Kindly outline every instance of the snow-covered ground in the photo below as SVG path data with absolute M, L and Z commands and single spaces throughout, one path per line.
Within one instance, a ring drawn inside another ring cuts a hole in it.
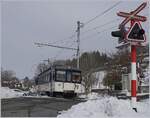
M 79 98 L 83 98 L 87 100 L 99 99 L 97 98 L 101 97 L 98 93 L 92 92 L 93 93 L 89 93 L 88 95 L 83 94 L 85 95 L 80 95 Z
M 132 109 L 131 105 L 131 101 L 129 100 L 118 100 L 117 98 L 108 96 L 101 96 L 95 93 L 92 93 L 86 96 L 85 95 L 81 95 L 80 98 L 85 98 L 89 100 L 86 102 L 80 103 L 71 107 L 70 109 L 66 111 L 62 111 L 60 115 L 56 116 L 59 118 L 149 118 L 150 116 L 150 101 L 149 99 L 138 102 L 137 103 L 137 108 L 138 112 L 137 113 Z M 150 79 L 150 74 L 148 70 L 146 74 L 145 72 L 145 79 L 147 82 L 147 84 Z
M 10 98 L 19 97 L 23 96 L 23 92 L 19 92 L 15 91 L 14 90 L 7 87 L 1 87 L 0 90 L 0 94 L 1 98 Z
M 59 118 L 111 118 L 109 117 L 118 118 L 148 118 L 150 117 L 150 113 L 149 100 L 147 100 L 140 102 L 137 103 L 137 108 L 138 112 L 133 111 L 131 107 L 130 100 L 118 100 L 118 99 L 114 97 L 107 96 L 99 97 L 101 96 L 96 97 L 96 95 L 92 95 L 92 97 L 93 99 L 91 99 L 86 102 L 80 103 L 71 107 L 72 108 L 67 111 L 62 111 L 60 115 L 56 116 Z M 97 99 L 95 101 L 94 97 L 95 98 Z

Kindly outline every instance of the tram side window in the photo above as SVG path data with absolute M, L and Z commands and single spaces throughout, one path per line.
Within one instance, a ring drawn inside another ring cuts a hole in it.
M 66 72 L 64 71 L 57 71 L 56 74 L 56 80 L 59 81 L 64 81 L 62 82 L 66 81 Z
M 67 74 L 67 82 L 71 82 L 71 72 L 68 71 Z
M 45 79 L 46 79 L 44 74 L 43 76 L 42 81 L 43 85 L 45 83 Z
M 38 85 L 39 78 L 36 78 L 35 80 L 35 84 Z
M 46 82 L 48 82 L 48 75 L 46 75 Z
M 43 81 L 42 79 L 43 83 L 44 84 L 46 80 L 46 77 L 47 76 L 43 75 Z
M 45 82 L 45 75 L 43 75 L 41 79 L 41 83 L 44 84 Z
M 49 73 L 48 78 L 49 76 L 49 80 L 47 81 L 51 82 L 51 73 Z
M 47 73 L 47 82 L 49 82 L 49 75 Z
M 49 82 L 49 76 L 50 75 L 46 74 L 46 83 Z
M 39 83 L 41 84 L 44 84 L 45 82 L 45 75 L 43 75 L 41 76 L 40 77 Z
M 49 82 L 50 76 L 50 74 L 47 74 L 47 82 Z
M 81 81 L 81 74 L 78 72 L 73 72 L 72 75 L 72 81 L 75 82 L 80 83 Z
M 47 81 L 47 73 L 45 76 L 45 84 Z
M 38 84 L 42 84 L 42 80 L 41 75 L 38 80 Z

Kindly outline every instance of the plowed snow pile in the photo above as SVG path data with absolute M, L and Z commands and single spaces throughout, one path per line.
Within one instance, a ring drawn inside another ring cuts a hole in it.
M 0 90 L 0 94 L 1 98 L 9 98 L 20 97 L 24 94 L 23 93 L 14 91 L 14 90 L 7 87 L 1 87 Z
M 138 102 L 137 105 L 138 112 L 133 111 L 131 107 L 130 100 L 118 100 L 118 99 L 114 97 L 110 97 L 106 96 L 108 97 L 100 97 L 96 99 L 98 100 L 89 100 L 86 102 L 77 104 L 77 105 L 72 106 L 72 108 L 67 111 L 62 111 L 60 115 L 58 115 L 58 118 L 111 118 L 109 117 L 118 118 L 146 118 L 150 117 L 149 100 L 141 101 L 143 102 Z

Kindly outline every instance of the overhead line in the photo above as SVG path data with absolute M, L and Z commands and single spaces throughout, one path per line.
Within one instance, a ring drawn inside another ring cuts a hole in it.
M 117 25 L 110 27 L 103 30 L 99 32 L 96 32 L 99 34 L 103 32 L 108 30 L 109 29 L 115 28 L 116 26 Z
M 60 50 L 54 57 L 54 59 L 55 61 L 57 57 L 61 55 L 59 54 L 63 54 L 61 53 L 65 50 L 64 49 Z M 73 41 L 73 43 L 68 47 L 72 47 L 74 43 Z
M 96 32 L 96 33 L 89 36 L 87 38 L 81 39 L 84 40 L 89 39 L 89 37 L 91 38 L 92 37 L 106 31 L 109 29 L 111 29 L 117 27 L 116 25 L 111 27 L 110 27 L 103 30 L 99 32 Z
M 82 35 L 88 33 L 89 31 L 96 30 L 97 29 L 105 26 L 112 23 L 112 22 L 117 21 L 120 19 L 118 18 L 116 19 L 115 19 L 108 21 L 108 22 L 98 26 L 94 27 L 83 32 L 82 31 Z M 66 40 L 68 39 L 64 39 L 62 40 L 56 41 L 52 43 L 48 43 L 50 44 L 54 44 L 58 42 L 61 42 Z M 71 39 L 75 37 L 77 35 L 74 34 L 69 37 L 67 38 L 70 39 Z M 67 42 L 71 42 L 69 41 L 71 40 L 67 41 Z
M 112 22 L 117 21 L 120 19 L 118 18 L 116 19 L 114 19 L 108 22 L 101 25 L 95 27 L 87 30 L 83 32 L 82 31 L 82 35 L 90 31 L 95 30 L 97 29 L 105 26 L 112 23 Z
M 93 18 L 88 21 L 84 23 L 84 26 L 90 23 L 99 17 L 103 15 L 115 7 L 122 2 L 120 1 L 118 2 L 109 8 L 104 11 Z
M 86 25 L 88 24 L 97 18 L 103 15 L 118 5 L 117 5 L 120 4 L 121 1 L 118 2 L 115 4 L 101 13 L 102 13 L 96 16 L 85 23 L 83 24 Z M 52 45 L 52 44 L 43 44 L 39 46 L 51 46 L 52 47 L 62 48 L 62 50 L 60 51 L 61 53 L 64 49 L 78 50 L 76 48 L 71 48 L 71 47 L 56 46 L 56 45 Z M 109 24 L 109 22 L 111 23 L 112 21 L 109 21 L 108 23 L 106 23 L 100 26 L 98 26 L 83 33 L 89 32 L 90 31 L 98 28 L 98 27 L 102 27 L 105 26 L 106 24 Z M 70 36 L 68 39 L 71 39 L 73 38 L 77 35 L 74 34 Z M 52 43 L 56 43 L 60 41 L 56 41 Z M 67 39 L 60 40 L 61 42 Z M 55 59 L 58 56 L 58 54 L 55 56 Z M 35 44 L 38 44 L 38 43 L 35 43 Z M 75 43 L 73 42 L 73 44 Z M 113 20 L 113 21 L 115 21 Z M 100 33 L 100 32 L 99 32 Z M 39 43 L 40 44 L 40 43 Z
M 47 46 L 60 48 L 64 49 L 77 50 L 76 48 L 66 47 L 55 45 L 43 43 L 35 43 L 35 45 L 42 46 Z
M 54 60 L 61 54 L 63 54 L 61 53 L 65 50 L 63 49 L 61 50 L 59 50 L 57 54 L 53 57 L 54 59 Z M 69 47 L 72 47 L 74 43 L 73 41 L 70 46 L 69 44 Z M 71 41 L 68 41 L 64 44 L 67 44 Z M 72 36 L 73 36 L 73 35 L 72 34 Z
M 57 40 L 57 41 L 50 43 L 52 44 L 59 43 L 57 42 L 62 42 L 66 40 L 72 41 L 68 39 L 72 39 L 77 35 L 75 33 L 73 34 L 69 37 L 61 40 Z

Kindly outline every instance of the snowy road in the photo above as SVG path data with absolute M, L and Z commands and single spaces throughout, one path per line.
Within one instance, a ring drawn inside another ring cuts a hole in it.
M 19 97 L 21 98 L 16 98 L 2 99 L 1 102 L 1 111 L 2 117 L 56 117 L 58 115 L 59 111 L 65 110 L 69 109 L 72 105 L 74 105 L 83 101 L 79 100 L 66 99 L 60 98 L 41 98 L 23 97 Z

